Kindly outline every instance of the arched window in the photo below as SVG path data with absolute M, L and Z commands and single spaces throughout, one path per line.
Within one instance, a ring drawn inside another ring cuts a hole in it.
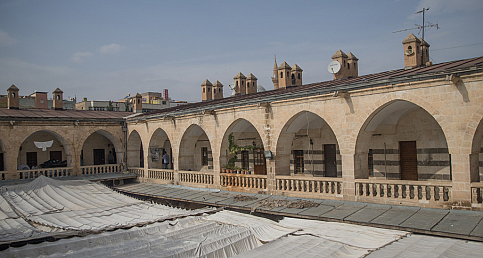
M 252 84 L 253 88 L 255 85 L 255 83 L 253 81 Z
M 238 87 L 238 81 L 236 81 L 236 87 Z
M 60 95 L 57 95 L 56 98 L 58 100 L 60 100 Z
M 205 93 L 205 88 L 203 88 L 203 93 Z
M 357 68 L 356 64 L 358 63 L 354 62 L 354 69 L 358 69 Z
M 348 69 L 350 69 L 350 63 L 348 63 L 347 66 Z
M 15 98 L 15 94 L 16 93 L 12 92 L 12 97 Z
M 408 50 L 412 50 L 412 47 L 410 46 L 408 46 Z
M 289 77 L 289 72 L 287 72 L 287 77 Z
M 344 59 L 343 66 L 346 67 L 346 61 Z
M 283 78 L 283 72 L 280 72 L 280 78 Z
M 301 76 L 299 72 L 297 76 L 300 81 L 301 77 Z

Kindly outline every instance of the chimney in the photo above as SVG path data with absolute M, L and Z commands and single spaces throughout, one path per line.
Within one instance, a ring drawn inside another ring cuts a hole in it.
M 213 85 L 212 84 L 207 78 L 201 85 L 202 89 L 202 101 L 208 101 L 212 100 L 213 97 L 212 90 Z
M 8 109 L 19 109 L 19 98 L 18 94 L 19 90 L 13 83 L 7 90 L 8 94 L 7 96 L 8 100 Z
M 133 98 L 133 112 L 136 113 L 142 113 L 142 95 L 138 93 L 136 93 L 136 94 Z
M 35 92 L 35 98 L 36 108 L 41 109 L 48 109 L 48 103 L 47 96 L 47 92 Z
M 251 73 L 247 76 L 246 81 L 246 94 L 258 93 L 257 92 L 257 86 L 258 88 L 257 81 L 258 79 Z
M 52 92 L 53 96 L 53 109 L 58 110 L 63 110 L 63 91 L 58 88 L 57 88 Z
M 213 100 L 222 99 L 223 97 L 223 84 L 222 84 L 217 80 L 213 85 Z

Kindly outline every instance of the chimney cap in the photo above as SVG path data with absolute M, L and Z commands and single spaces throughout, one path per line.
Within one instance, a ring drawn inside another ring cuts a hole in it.
M 421 41 L 412 33 L 410 33 L 403 41 L 402 43 L 404 44 L 407 43 L 416 42 L 420 43 Z
M 223 87 L 223 83 L 222 85 L 218 80 L 213 84 L 213 86 L 218 87 Z
M 58 88 L 57 88 L 52 92 L 55 93 L 63 93 L 63 91 Z
M 342 50 L 338 49 L 334 55 L 333 54 L 332 59 L 337 59 L 335 58 L 343 57 L 347 58 L 348 57 Z
M 19 91 L 19 89 L 13 84 L 6 90 L 9 91 Z
M 246 77 L 240 72 L 232 79 L 236 79 L 234 80 L 239 79 L 246 79 Z
M 213 84 L 207 79 L 200 85 L 203 86 L 213 86 Z
M 354 55 L 350 52 L 347 54 L 349 60 L 353 60 L 358 61 L 359 59 Z

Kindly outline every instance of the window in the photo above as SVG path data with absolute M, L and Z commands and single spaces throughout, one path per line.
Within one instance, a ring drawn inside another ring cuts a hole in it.
M 58 100 L 60 100 L 60 95 L 57 95 L 56 98 Z
M 286 75 L 287 75 L 288 78 L 289 76 L 289 72 L 288 71 Z
M 202 147 L 201 149 L 202 165 L 202 166 L 207 165 L 208 165 L 208 151 L 207 147 Z
M 301 76 L 299 72 L 297 76 L 300 81 L 301 77 Z
M 203 93 L 205 93 L 205 88 L 203 88 Z
M 348 63 L 347 66 L 348 69 L 350 69 L 350 63 Z
M 357 69 L 357 64 L 358 63 L 354 62 L 354 69 Z
M 0 153 L 0 171 L 4 171 L 5 167 L 4 169 L 4 154 L 2 153 Z
M 283 78 L 283 72 L 280 72 L 280 78 Z
M 346 67 L 346 61 L 344 59 L 343 66 L 344 67 Z
M 303 173 L 304 171 L 304 157 L 303 150 L 294 150 L 293 154 L 294 156 L 294 173 L 296 174 Z
M 165 105 L 166 105 L 166 101 L 162 101 L 162 104 Z
M 243 151 L 241 152 L 242 160 L 242 169 L 247 170 L 249 169 L 249 152 L 247 151 Z
M 368 164 L 369 176 L 373 176 L 374 174 L 373 157 L 373 149 L 369 149 L 368 156 Z
M 42 100 L 41 98 L 40 103 L 43 104 L 44 102 L 43 98 Z

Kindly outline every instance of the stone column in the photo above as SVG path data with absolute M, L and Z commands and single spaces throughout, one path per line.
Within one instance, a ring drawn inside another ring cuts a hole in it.
M 9 152 L 6 153 L 4 157 L 5 158 L 6 168 L 6 174 L 5 179 L 9 180 L 10 179 L 19 179 L 19 175 L 17 172 L 17 166 L 18 146 L 15 147 L 11 149 L 15 151 Z M 6 145 L 6 148 L 8 151 L 9 147 L 8 149 Z
M 344 200 L 355 201 L 355 183 L 356 173 L 357 169 L 354 169 L 357 167 L 356 160 L 357 155 L 351 154 L 346 154 L 341 151 L 342 167 L 342 191 L 344 198 Z
M 471 208 L 471 185 L 470 162 L 470 153 L 452 153 L 451 156 L 452 180 L 452 186 L 450 200 L 452 206 L 462 208 Z

